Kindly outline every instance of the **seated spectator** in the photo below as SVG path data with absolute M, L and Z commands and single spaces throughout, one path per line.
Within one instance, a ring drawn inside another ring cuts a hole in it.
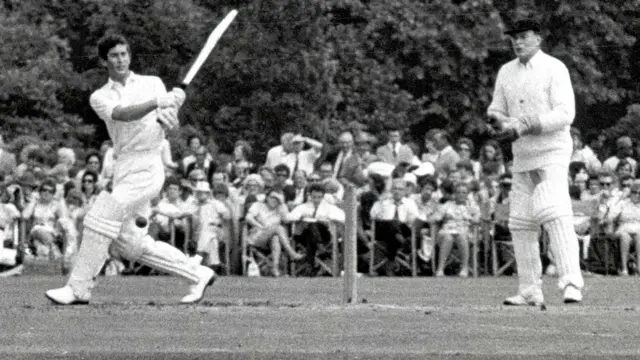
M 303 224 L 299 238 L 306 248 L 306 260 L 310 270 L 309 275 L 316 273 L 315 260 L 318 247 L 318 244 L 328 244 L 331 240 L 331 233 L 330 227 L 332 222 L 344 223 L 345 219 L 345 215 L 343 210 L 326 201 L 325 195 L 325 187 L 319 184 L 309 185 L 309 201 L 295 207 L 284 219 L 288 222 L 302 222 Z
M 102 162 L 99 152 L 93 151 L 86 156 L 85 161 L 85 167 L 77 172 L 75 180 L 77 188 L 81 188 L 84 177 L 85 172 L 90 171 L 98 175 L 98 180 L 96 183 L 96 187 L 102 188 L 106 185 L 106 181 L 102 182 L 99 176 L 102 170 Z
M 337 206 L 341 206 L 344 196 L 344 189 L 342 185 L 339 181 L 335 179 L 330 178 L 322 181 L 320 183 L 323 187 L 325 191 L 325 198 L 324 200 L 330 204 Z
M 621 179 L 626 176 L 628 177 L 635 178 L 635 171 L 633 166 L 631 162 L 627 159 L 621 159 L 618 163 L 615 169 L 615 175 L 620 179 Z
M 588 191 L 588 185 L 589 175 L 584 173 L 578 173 L 574 178 L 572 184 L 576 186 L 580 192 L 580 200 L 584 200 L 584 198 L 583 198 Z
M 98 181 L 98 174 L 90 170 L 88 170 L 83 174 L 81 182 L 80 191 L 85 208 L 87 210 L 92 206 L 100 191 L 97 185 Z
M 175 229 L 175 246 L 180 249 L 184 249 L 186 235 L 190 230 L 188 222 L 186 220 L 192 216 L 194 206 L 191 206 L 181 198 L 181 186 L 179 178 L 175 177 L 168 177 L 165 182 L 163 192 L 159 200 L 152 204 L 149 229 L 149 234 L 155 239 L 162 241 L 169 242 L 171 234 L 170 223 L 172 219 Z
M 576 204 L 580 202 L 582 192 L 579 187 L 575 185 L 571 185 L 569 188 L 569 192 L 572 203 L 573 212 L 574 228 L 577 237 L 582 243 L 582 258 L 587 261 L 591 238 L 590 232 L 592 221 L 592 213 L 587 210 L 589 209 L 580 209 Z M 555 262 L 548 266 L 555 266 Z M 553 273 L 553 268 L 551 272 Z
M 15 204 L 19 211 L 23 211 L 25 207 L 29 204 L 33 198 L 33 193 L 38 191 L 39 185 L 34 174 L 30 171 L 26 171 L 22 176 L 17 179 L 16 186 L 11 188 L 11 192 L 13 196 L 12 201 Z
M 507 171 L 505 166 L 501 148 L 498 142 L 494 140 L 489 140 L 485 142 L 480 150 L 479 162 L 481 167 L 481 176 L 494 176 L 498 177 Z
M 55 183 L 51 180 L 45 180 L 40 186 L 38 193 L 32 193 L 32 199 L 22 213 L 23 219 L 32 221 L 32 225 L 29 233 L 29 237 L 34 248 L 36 256 L 57 259 L 61 257 L 61 249 L 64 249 L 66 254 L 69 247 L 77 246 L 77 235 L 76 230 L 72 225 L 66 209 L 60 201 L 55 201 L 53 197 L 55 192 Z M 57 241 L 62 236 L 63 243 L 58 245 Z
M 571 162 L 580 162 L 584 164 L 586 169 L 587 173 L 596 173 L 600 171 L 602 167 L 602 165 L 596 154 L 594 153 L 592 149 L 584 145 L 580 132 L 577 128 L 571 127 L 571 130 L 570 130 L 573 142 L 573 152 L 571 158 Z
M 456 150 L 460 157 L 460 161 L 466 161 L 470 162 L 472 170 L 472 175 L 476 180 L 480 179 L 481 167 L 479 161 L 473 160 L 474 153 L 475 149 L 474 144 L 469 138 L 463 137 L 459 138 L 456 144 Z
M 292 185 L 289 179 L 291 178 L 290 169 L 284 164 L 279 164 L 272 170 L 275 174 L 275 180 L 273 184 L 272 189 L 277 190 L 283 192 L 287 201 L 288 200 L 287 192 L 291 191 Z
M 629 196 L 630 190 L 632 185 L 635 180 L 631 175 L 627 174 L 623 174 L 623 175 L 619 177 L 619 181 L 620 187 L 619 185 L 620 194 L 621 198 L 626 198 Z
M 283 225 L 283 221 L 287 218 L 288 212 L 282 193 L 275 191 L 269 191 L 264 202 L 254 202 L 249 209 L 245 217 L 245 220 L 248 226 L 248 237 L 247 242 L 253 247 L 271 249 L 272 261 L 273 266 L 272 273 L 277 278 L 280 274 L 280 257 L 281 251 L 283 248 L 291 260 L 296 261 L 302 259 L 304 255 L 296 253 L 289 241 L 287 230 Z
M 632 158 L 633 154 L 633 143 L 631 139 L 627 136 L 621 136 L 616 142 L 616 154 L 606 159 L 603 163 L 602 171 L 616 174 L 616 168 L 618 167 L 618 163 L 622 160 L 627 160 L 631 165 L 631 173 L 635 175 L 637 170 L 637 162 Z
M 432 256 L 434 245 L 433 240 L 431 237 L 427 220 L 434 214 L 440 205 L 437 199 L 434 195 L 438 190 L 437 181 L 434 176 L 426 176 L 421 181 L 421 185 L 422 185 L 420 193 L 411 195 L 410 198 L 414 200 L 419 214 L 418 219 L 420 223 L 418 227 L 420 229 L 420 248 L 417 253 L 418 257 L 425 262 L 429 262 Z
M 212 197 L 210 185 L 206 182 L 199 182 L 194 189 L 196 201 L 196 207 L 193 219 L 193 228 L 196 240 L 197 246 L 196 254 L 202 256 L 204 265 L 219 270 L 220 264 L 220 251 L 219 253 L 220 242 L 224 240 L 222 228 L 225 221 L 231 220 L 231 213 L 226 204 Z M 229 244 L 224 245 L 229 247 Z
M 456 166 L 456 168 L 460 175 L 460 182 L 467 184 L 469 188 L 476 186 L 477 180 L 474 174 L 473 161 L 465 159 L 461 159 Z
M 477 224 L 480 219 L 479 209 L 469 203 L 468 199 L 469 195 L 469 191 L 467 185 L 463 183 L 456 183 L 455 189 L 454 199 L 448 201 L 439 208 L 429 219 L 430 222 L 437 222 L 441 223 L 438 233 L 438 241 L 440 248 L 436 276 L 440 277 L 444 276 L 446 262 L 451 252 L 454 241 L 456 243 L 461 254 L 461 269 L 459 275 L 461 277 L 467 277 L 469 270 L 469 242 L 473 240 L 469 238 L 471 226 Z
M 252 204 L 257 201 L 261 202 L 265 200 L 265 196 L 264 183 L 261 176 L 257 174 L 250 174 L 245 180 L 243 187 L 239 195 L 239 202 L 242 206 L 242 219 Z
M 44 151 L 38 147 L 36 147 L 26 152 L 26 161 L 18 165 L 15 169 L 14 174 L 15 178 L 20 178 L 24 176 L 27 172 L 33 173 L 40 172 L 45 168 L 45 159 L 46 157 Z
M 191 135 L 187 140 L 188 150 L 181 160 L 180 163 L 181 170 L 185 178 L 189 172 L 188 168 L 192 163 L 196 162 L 196 153 L 201 150 L 204 146 L 201 138 L 197 135 Z M 213 162 L 213 157 L 207 152 L 206 159 Z
M 385 265 L 385 275 L 394 277 L 396 270 L 395 258 L 399 250 L 406 245 L 408 239 L 411 234 L 411 228 L 415 222 L 420 216 L 415 202 L 405 197 L 406 193 L 406 185 L 404 180 L 395 178 L 392 182 L 391 193 L 392 197 L 380 199 L 374 204 L 370 212 L 370 217 L 376 221 L 376 232 L 375 236 L 378 241 L 384 244 L 388 261 Z
M 640 249 L 640 182 L 634 182 L 631 189 L 629 198 L 621 201 L 615 206 L 610 209 L 608 216 L 608 222 L 618 225 L 615 229 L 615 235 L 620 241 L 621 268 L 620 275 L 625 276 L 629 275 L 628 266 L 629 253 L 632 244 L 635 246 L 636 250 Z
M 296 206 L 306 202 L 307 200 L 307 191 L 306 191 L 308 184 L 307 178 L 305 172 L 300 170 L 293 175 L 293 186 L 291 195 L 287 202 L 287 206 L 288 206 L 290 210 Z M 287 196 L 285 193 L 285 197 Z
M 14 230 L 13 225 L 20 217 L 20 213 L 16 207 L 10 202 L 11 196 L 7 187 L 2 183 L 0 183 L 0 277 L 14 276 L 22 274 L 23 268 L 22 262 L 23 260 L 22 251 L 19 250 L 18 243 L 14 241 Z
M 427 162 L 435 165 L 439 156 L 439 152 L 436 147 L 434 141 L 434 137 L 441 129 L 430 129 L 425 135 L 425 151 L 422 155 L 421 159 L 423 163 Z
M 581 200 L 599 199 L 602 189 L 600 185 L 600 177 L 596 174 L 589 175 L 587 182 L 587 191 L 582 193 Z

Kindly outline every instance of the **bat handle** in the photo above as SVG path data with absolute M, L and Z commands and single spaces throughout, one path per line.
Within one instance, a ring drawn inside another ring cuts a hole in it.
M 186 90 L 186 89 L 188 85 L 189 84 L 182 82 L 184 83 L 181 83 L 177 86 L 180 88 L 184 90 Z

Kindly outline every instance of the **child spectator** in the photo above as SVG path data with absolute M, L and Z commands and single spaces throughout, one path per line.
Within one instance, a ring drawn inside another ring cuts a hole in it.
M 213 267 L 217 269 L 220 265 L 219 247 L 221 239 L 223 241 L 223 233 L 222 229 L 225 221 L 231 220 L 231 213 L 226 204 L 216 199 L 211 197 L 211 189 L 209 183 L 205 182 L 199 182 L 194 189 L 196 201 L 196 207 L 193 219 L 193 227 L 195 236 L 197 240 L 197 247 L 196 254 L 202 256 L 205 266 Z
M 432 256 L 434 245 L 433 240 L 430 235 L 430 231 L 427 220 L 436 212 L 440 204 L 434 195 L 438 191 L 437 180 L 432 176 L 426 176 L 421 180 L 422 187 L 420 193 L 411 195 L 411 199 L 415 201 L 419 214 L 419 219 L 420 223 L 418 227 L 420 230 L 420 240 L 421 238 L 420 248 L 416 254 L 425 262 L 429 262 Z
M 430 222 L 437 222 L 441 223 L 438 235 L 438 241 L 440 245 L 440 249 L 436 276 L 440 277 L 444 276 L 444 269 L 452 248 L 455 241 L 461 254 L 461 269 L 459 275 L 461 277 L 467 277 L 469 270 L 469 242 L 472 241 L 469 237 L 471 226 L 477 224 L 480 218 L 479 209 L 468 202 L 469 190 L 466 184 L 462 183 L 455 184 L 454 199 L 448 201 L 439 208 L 430 218 Z
M 488 176 L 499 176 L 506 172 L 503 156 L 500 146 L 498 142 L 494 140 L 490 140 L 484 143 L 480 151 L 480 155 L 479 160 L 481 168 L 481 175 Z

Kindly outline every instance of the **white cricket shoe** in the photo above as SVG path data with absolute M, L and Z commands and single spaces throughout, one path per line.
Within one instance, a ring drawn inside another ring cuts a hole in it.
M 564 294 L 564 304 L 580 303 L 583 299 L 582 295 L 582 291 L 576 287 L 572 285 L 568 285 L 565 287 Z
M 215 272 L 211 269 L 205 266 L 199 266 L 197 272 L 199 279 L 197 283 L 190 286 L 189 290 L 189 294 L 182 298 L 180 302 L 182 304 L 191 304 L 199 302 L 203 298 L 207 288 L 215 282 Z
M 503 303 L 504 305 L 513 306 L 539 306 L 544 304 L 544 297 L 542 292 L 536 292 L 524 295 L 520 294 L 510 297 L 506 298 Z
M 6 269 L 1 271 L 0 274 L 0 278 L 6 277 L 17 276 L 21 275 L 23 271 L 24 267 L 23 264 L 15 264 L 15 265 Z
M 90 301 L 87 299 L 81 299 L 75 295 L 73 289 L 69 286 L 64 286 L 64 287 L 56 289 L 49 290 L 45 292 L 45 296 L 54 303 L 58 305 L 87 305 Z

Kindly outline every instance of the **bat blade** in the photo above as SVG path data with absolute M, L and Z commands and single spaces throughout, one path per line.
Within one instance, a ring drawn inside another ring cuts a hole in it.
M 217 43 L 236 16 L 238 11 L 234 9 L 228 13 L 225 17 L 210 34 L 205 44 L 198 55 L 195 61 L 190 68 L 181 83 L 183 88 L 188 86 L 191 82 L 206 60 Z

